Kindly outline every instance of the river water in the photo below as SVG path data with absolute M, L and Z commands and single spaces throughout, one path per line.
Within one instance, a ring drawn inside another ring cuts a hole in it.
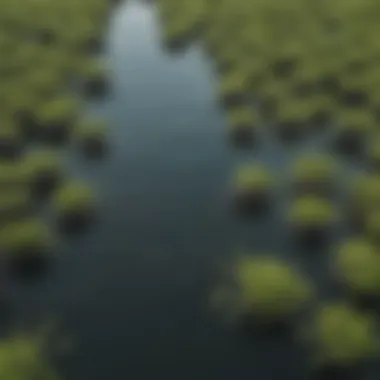
M 280 180 L 284 174 L 284 164 L 297 153 L 321 146 L 320 140 L 283 150 L 275 142 L 250 152 L 237 152 L 228 144 L 223 113 L 217 101 L 215 88 L 216 80 L 211 64 L 202 49 L 196 44 L 180 55 L 170 55 L 162 49 L 159 37 L 160 30 L 153 6 L 138 1 L 129 1 L 118 8 L 112 17 L 105 53 L 113 70 L 112 93 L 102 102 L 89 105 L 89 111 L 105 115 L 110 121 L 109 139 L 111 147 L 111 154 L 99 164 L 84 162 L 74 150 L 66 157 L 71 177 L 88 179 L 98 192 L 100 201 L 100 220 L 86 236 L 61 242 L 53 268 L 46 278 L 33 285 L 13 287 L 13 312 L 21 322 L 36 322 L 52 316 L 58 318 L 63 331 L 75 337 L 75 349 L 61 362 L 62 372 L 69 380 L 139 379 L 196 380 L 272 379 L 280 377 L 296 380 L 305 378 L 298 350 L 284 341 L 250 342 L 209 310 L 208 298 L 218 272 L 236 247 L 257 250 L 277 250 L 288 256 L 295 257 L 278 212 L 260 221 L 245 222 L 235 219 L 228 202 L 228 181 L 235 164 L 249 158 L 261 159 L 271 165 Z M 319 255 L 299 259 L 309 272 L 321 279 L 325 264 Z

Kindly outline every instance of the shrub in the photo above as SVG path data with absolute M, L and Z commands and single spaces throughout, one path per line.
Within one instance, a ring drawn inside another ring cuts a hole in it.
M 43 136 L 48 142 L 55 143 L 60 143 L 64 141 L 69 137 L 70 131 L 76 120 L 80 109 L 80 103 L 76 97 L 69 95 L 63 95 L 53 99 L 46 104 L 41 111 L 38 119 L 42 129 Z
M 237 308 L 239 314 L 246 318 L 252 318 L 252 322 L 257 322 L 264 325 L 282 322 L 289 322 L 289 319 L 294 317 L 303 310 L 312 297 L 314 292 L 312 284 L 303 276 L 285 262 L 270 256 L 257 257 L 244 257 L 239 260 L 234 268 L 234 280 L 237 286 L 232 306 Z
M 380 243 L 380 209 L 375 209 L 377 210 L 369 210 L 366 216 L 366 232 L 369 238 L 372 242 L 377 244 Z
M 317 65 L 310 66 L 306 66 L 300 67 L 298 71 L 295 74 L 291 81 L 290 86 L 292 96 L 302 99 L 309 97 L 317 93 L 317 82 L 319 78 L 320 71 Z
M 95 197 L 91 188 L 85 183 L 79 181 L 75 181 L 65 185 L 58 189 L 54 197 L 53 201 L 55 209 L 59 216 L 63 228 L 69 232 L 75 232 L 82 229 L 87 223 L 90 218 L 94 215 L 95 201 Z
M 337 173 L 337 164 L 331 156 L 316 155 L 310 154 L 298 158 L 293 167 L 293 176 L 296 189 L 302 193 L 307 193 L 326 194 L 332 190 L 335 177 Z
M 341 77 L 340 84 L 341 88 L 340 101 L 344 106 L 349 107 L 356 107 L 354 108 L 363 107 L 367 107 L 369 104 L 369 98 L 366 84 L 364 79 L 360 76 L 355 76 L 349 75 L 347 76 Z
M 253 141 L 256 136 L 256 130 L 259 119 L 258 114 L 248 106 L 239 106 L 228 110 L 228 123 L 230 127 L 230 133 L 233 140 L 238 143 L 249 143 Z
M 271 69 L 273 73 L 276 78 L 288 78 L 293 76 L 299 67 L 299 63 L 302 50 L 302 46 L 300 43 L 291 41 L 293 42 L 288 43 L 281 47 L 278 52 L 278 57 L 274 61 Z
M 220 85 L 220 95 L 222 99 L 225 104 L 234 105 L 239 105 L 243 102 L 246 95 L 248 91 L 247 84 L 247 75 L 243 72 L 233 70 L 235 71 L 228 72 L 222 77 Z
M 79 122 L 76 131 L 76 137 L 82 147 L 83 151 L 87 157 L 91 157 L 98 156 L 103 153 L 106 147 L 106 131 L 107 133 L 106 123 L 104 120 L 88 119 L 84 119 Z
M 356 365 L 378 353 L 378 345 L 375 331 L 375 321 L 371 316 L 357 311 L 348 305 L 338 303 L 328 305 L 323 307 L 318 311 L 307 329 L 306 337 L 308 342 L 314 350 L 315 354 L 315 364 L 319 367 L 327 367 L 331 366 L 346 369 Z
M 326 95 L 322 94 L 316 94 L 310 99 L 311 117 L 311 122 L 318 126 L 325 126 L 332 118 L 337 108 L 336 104 L 331 98 Z
M 17 90 L 11 91 L 8 94 L 7 101 L 9 113 L 11 114 L 15 123 L 15 126 L 24 140 L 29 140 L 29 139 L 37 137 L 39 132 L 39 126 L 36 119 L 36 110 L 41 108 L 41 101 L 38 97 L 34 97 L 30 92 L 24 89 L 22 92 Z
M 376 295 L 380 294 L 380 259 L 374 246 L 368 241 L 363 238 L 350 238 L 339 245 L 333 264 L 334 271 L 338 280 L 355 296 L 361 296 Z
M 108 68 L 105 61 L 92 59 L 94 60 L 85 61 L 82 72 L 81 73 L 84 80 L 84 91 L 86 95 L 91 96 L 101 96 L 107 91 L 108 83 L 107 74 L 108 76 Z
M 24 171 L 22 166 L 19 162 L 15 162 L 11 161 L 11 162 L 6 161 L 0 163 L 0 190 L 5 189 L 16 190 L 21 188 L 25 186 L 27 182 L 27 178 Z
M 28 191 L 22 187 L 15 189 L 5 189 L 0 192 L 0 221 L 3 225 L 6 222 L 28 215 L 32 209 L 32 205 L 30 195 Z
M 51 248 L 52 242 L 50 232 L 46 225 L 39 220 L 31 219 L 25 219 L 20 221 L 16 221 L 9 223 L 2 228 L 0 232 L 0 246 L 7 254 L 11 260 L 29 260 L 33 258 L 44 256 L 46 255 L 48 249 Z
M 3 122 L 3 123 L 0 129 L 0 159 L 13 159 L 19 157 L 22 147 L 22 139 L 19 132 L 11 122 Z
M 364 142 L 368 135 L 374 127 L 374 120 L 373 115 L 365 110 L 353 108 L 354 109 L 345 109 L 338 114 L 337 119 L 338 130 L 337 143 L 339 148 L 348 153 L 355 153 L 360 152 L 363 147 Z
M 27 336 L 16 335 L 3 340 L 0 344 L 0 366 L 3 376 L 7 379 L 28 380 L 32 378 L 37 378 L 41 380 L 59 380 L 58 374 L 57 374 L 48 361 L 45 355 L 45 347 L 40 343 L 40 339 Z
M 22 162 L 23 168 L 28 179 L 28 182 L 31 188 L 32 194 L 39 196 L 44 196 L 49 194 L 57 185 L 62 178 L 63 175 L 61 161 L 61 155 L 56 151 L 49 149 L 41 149 L 27 155 Z
M 306 195 L 294 201 L 289 214 L 289 220 L 297 235 L 306 242 L 317 242 L 325 239 L 327 233 L 335 223 L 337 216 L 333 207 L 330 202 L 318 197 L 310 195 Z
M 380 170 L 380 136 L 376 133 L 373 137 L 372 135 L 367 147 L 367 156 L 370 166 L 377 171 Z
M 265 167 L 259 164 L 247 163 L 238 168 L 235 178 L 235 192 L 238 204 L 242 210 L 250 210 L 267 205 L 269 200 L 273 185 L 273 179 L 271 175 Z
M 283 83 L 280 83 L 272 78 L 268 78 L 268 80 L 265 80 L 260 88 L 259 94 L 261 102 L 260 106 L 262 111 L 265 116 L 270 118 L 275 119 L 278 110 L 281 105 L 281 100 L 287 96 L 285 92 L 285 87 Z
M 350 191 L 349 202 L 350 214 L 349 216 L 354 226 L 361 228 L 364 226 L 366 217 L 371 210 L 375 210 L 380 208 L 380 176 L 374 175 L 365 175 L 357 178 L 352 182 Z
M 38 65 L 40 66 L 28 71 L 24 80 L 24 84 L 29 91 L 39 98 L 49 99 L 51 96 L 55 96 L 61 88 L 62 84 L 63 84 L 62 79 L 55 67 L 43 65 L 44 66 Z
M 277 120 L 279 136 L 287 140 L 291 140 L 300 137 L 305 131 L 305 126 L 310 117 L 308 110 L 305 103 L 297 102 L 293 99 L 288 100 L 280 103 L 277 112 Z

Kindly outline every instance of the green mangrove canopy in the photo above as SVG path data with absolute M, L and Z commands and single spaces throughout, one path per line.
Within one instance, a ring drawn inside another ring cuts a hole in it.
M 0 246 L 11 257 L 22 255 L 23 257 L 32 254 L 45 254 L 46 250 L 50 248 L 53 242 L 49 229 L 42 221 L 35 219 L 24 219 L 20 221 L 11 222 L 1 229 L 0 234 Z
M 376 248 L 370 242 L 363 238 L 350 238 L 338 246 L 333 262 L 333 268 L 338 280 L 346 286 L 349 291 L 359 295 L 373 295 L 380 294 L 380 258 Z
M 66 215 L 67 214 L 74 214 L 78 213 L 83 214 L 92 213 L 95 203 L 95 196 L 93 190 L 85 183 L 78 181 L 74 181 L 66 184 L 59 188 L 54 196 L 53 203 L 56 211 L 60 214 Z
M 350 367 L 372 357 L 378 353 L 378 343 L 376 335 L 376 330 L 375 321 L 372 316 L 356 311 L 352 306 L 341 303 L 327 305 L 318 310 L 312 321 L 306 331 L 306 337 L 311 346 L 314 350 L 315 356 L 315 364 L 318 366 L 334 366 L 342 368 Z
M 244 257 L 238 260 L 234 268 L 234 276 L 237 286 L 235 304 L 240 313 L 250 315 L 254 318 L 258 318 L 262 323 L 275 322 L 292 317 L 303 309 L 307 303 L 311 300 L 314 290 L 312 285 L 302 274 L 298 273 L 296 269 L 290 266 L 285 262 L 270 256 L 259 256 L 257 257 Z
M 266 191 L 270 189 L 273 184 L 273 178 L 270 173 L 263 165 L 251 163 L 246 163 L 238 168 L 235 177 L 235 184 L 237 191 L 241 191 L 243 192 L 248 191 L 257 192 Z

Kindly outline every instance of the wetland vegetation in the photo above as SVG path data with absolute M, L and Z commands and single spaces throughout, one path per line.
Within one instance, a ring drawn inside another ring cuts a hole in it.
M 158 0 L 154 1 L 66 0 L 3 0 L 0 4 L 0 248 L 2 264 L 11 274 L 42 273 L 34 284 L 22 289 L 21 304 L 32 314 L 45 312 L 52 305 L 70 315 L 69 308 L 79 311 L 71 320 L 84 344 L 83 357 L 96 363 L 94 371 L 86 367 L 86 360 L 67 371 L 70 378 L 105 379 L 111 372 L 119 379 L 129 377 L 147 380 L 166 374 L 169 380 L 187 373 L 185 361 L 191 360 L 190 377 L 221 379 L 288 376 L 297 380 L 317 375 L 347 379 L 378 375 L 379 368 L 371 367 L 379 352 L 377 328 L 380 302 L 380 184 L 379 99 L 380 59 L 380 4 L 375 0 L 285 0 Z M 16 334 L 8 327 L 0 344 L 0 373 L 11 380 L 60 380 L 36 337 Z M 108 41 L 109 21 L 125 8 L 135 10 L 132 24 L 151 14 L 137 36 L 121 31 L 121 41 L 132 41 L 124 62 L 119 53 L 127 46 Z M 227 336 L 228 326 L 198 304 L 210 295 L 249 341 L 245 342 Z M 218 284 L 220 263 L 227 262 L 222 284 Z M 245 247 L 243 256 L 230 251 L 232 245 Z M 201 358 L 211 358 L 205 369 L 195 363 Z M 85 159 L 102 157 L 94 169 Z M 112 46 L 115 50 L 112 63 L 107 48 Z M 78 239 L 69 239 L 70 233 L 78 233 Z M 11 275 L 10 286 L 19 289 Z M 112 117 L 102 116 L 103 106 Z M 201 75 L 208 69 L 211 79 Z M 55 266 L 58 276 L 49 270 Z M 186 67 L 189 61 L 196 69 Z

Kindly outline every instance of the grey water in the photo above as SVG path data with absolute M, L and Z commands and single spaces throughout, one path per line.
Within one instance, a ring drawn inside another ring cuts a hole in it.
M 280 210 L 262 220 L 249 222 L 239 220 L 231 210 L 228 189 L 230 177 L 236 165 L 248 159 L 260 160 L 269 165 L 280 182 L 284 175 L 286 166 L 298 153 L 322 147 L 323 142 L 315 140 L 297 147 L 282 148 L 274 143 L 268 143 L 249 152 L 239 152 L 228 144 L 223 111 L 217 100 L 217 79 L 210 62 L 200 45 L 195 43 L 182 54 L 169 54 L 160 43 L 160 26 L 153 6 L 142 2 L 130 1 L 117 8 L 112 16 L 105 52 L 112 68 L 112 92 L 104 101 L 89 105 L 89 113 L 94 112 L 109 119 L 110 155 L 100 163 L 86 163 L 74 149 L 66 158 L 71 178 L 87 179 L 98 193 L 100 218 L 89 233 L 80 238 L 61 240 L 52 270 L 44 279 L 33 285 L 19 285 L 13 289 L 13 312 L 21 323 L 33 323 L 52 317 L 57 317 L 63 330 L 75 338 L 74 350 L 59 361 L 62 374 L 72 380 L 136 379 L 145 380 L 164 378 L 168 380 L 253 379 L 291 378 L 295 380 L 306 378 L 299 349 L 281 341 L 251 342 L 209 310 L 209 295 L 218 279 L 219 270 L 236 249 L 277 252 L 296 260 L 323 285 L 326 266 L 325 257 L 315 256 L 300 259 L 289 241 Z

